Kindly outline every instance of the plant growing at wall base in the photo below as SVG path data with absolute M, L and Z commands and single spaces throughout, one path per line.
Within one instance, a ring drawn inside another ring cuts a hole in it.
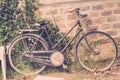
M 3 43 L 8 44 L 16 35 L 17 37 L 16 32 L 18 29 L 17 25 L 18 26 L 20 26 L 18 27 L 22 29 L 27 28 L 29 28 L 28 25 L 29 24 L 35 21 L 34 12 L 35 8 L 36 9 L 34 5 L 32 3 L 36 1 L 37 0 L 33 1 L 35 0 L 27 0 L 23 1 L 25 2 L 25 7 L 24 5 L 23 9 L 22 9 L 18 7 L 19 5 L 19 1 L 21 0 L 3 0 L 1 1 L 0 2 L 0 45 L 1 45 L 5 44 Z

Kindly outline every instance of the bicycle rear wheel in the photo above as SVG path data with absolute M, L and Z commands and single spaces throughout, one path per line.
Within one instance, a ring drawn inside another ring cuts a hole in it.
M 32 51 L 42 51 L 40 50 L 44 51 L 48 50 L 48 46 L 44 39 L 43 39 L 37 35 L 31 34 L 24 34 L 26 35 L 19 36 L 14 39 L 11 43 L 9 48 L 8 49 L 8 56 L 10 64 L 13 69 L 19 73 L 26 74 L 35 74 L 39 73 L 44 70 L 44 69 L 46 66 L 42 64 L 36 63 L 30 61 L 30 57 L 33 57 L 28 54 L 31 54 Z M 27 52 L 29 53 L 25 55 L 24 55 L 26 51 Z M 35 57 L 38 58 L 40 57 Z
M 113 64 L 117 58 L 118 54 L 118 51 L 117 46 L 115 42 L 112 37 L 107 34 L 103 32 L 97 31 L 94 31 L 90 32 L 84 35 L 78 42 L 76 46 L 76 56 L 78 61 L 82 66 L 84 68 L 87 70 L 92 71 L 90 72 L 104 71 L 109 69 Z

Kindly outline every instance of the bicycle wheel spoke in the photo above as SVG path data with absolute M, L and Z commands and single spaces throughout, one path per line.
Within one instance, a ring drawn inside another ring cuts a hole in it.
M 22 39 L 22 43 L 23 47 L 25 50 L 26 51 L 28 51 L 29 50 L 26 39 Z M 28 39 L 29 39 L 29 38 L 28 37 Z
M 37 45 L 39 41 L 37 40 L 35 40 L 33 44 L 32 42 L 31 48 L 29 50 L 30 52 L 38 48 L 38 46 Z
M 117 48 L 115 43 L 112 38 L 108 35 L 102 32 L 96 31 L 95 31 L 88 33 L 86 36 L 85 35 L 81 41 L 80 40 L 77 46 L 77 54 L 76 52 L 78 59 L 78 60 L 83 67 L 88 70 L 91 71 L 95 70 L 96 71 L 103 71 L 109 69 L 114 62 L 115 62 L 117 55 Z
M 33 53 L 31 52 L 36 51 L 41 51 L 41 49 L 40 47 L 42 47 L 42 50 L 46 51 L 47 49 L 48 51 L 48 47 L 44 40 L 39 39 L 37 36 L 31 35 L 25 35 L 21 36 L 13 41 L 10 47 L 9 52 L 9 58 L 10 64 L 14 70 L 20 73 L 25 74 L 35 74 L 41 72 L 45 67 L 45 65 L 36 63 L 37 62 L 31 62 L 31 59 L 34 58 L 33 55 Z M 35 58 L 39 58 L 39 56 L 35 56 Z M 38 44 L 41 44 L 39 47 Z

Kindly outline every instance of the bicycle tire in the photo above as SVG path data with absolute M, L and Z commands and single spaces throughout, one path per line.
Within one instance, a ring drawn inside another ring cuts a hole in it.
M 29 50 L 32 51 L 32 49 L 36 50 L 45 49 L 43 50 L 48 50 L 48 46 L 45 40 L 41 37 L 37 35 L 33 34 L 25 34 L 23 35 L 21 37 L 21 35 L 15 38 L 11 43 L 8 49 L 8 57 L 11 67 L 17 72 L 23 74 L 37 74 L 41 72 L 45 69 L 46 65 L 38 64 L 29 62 L 29 60 L 25 60 L 23 57 L 23 54 L 20 53 L 22 53 L 26 51 L 26 50 L 29 51 Z M 30 40 L 33 40 L 31 43 Z M 33 43 L 33 41 L 35 42 L 37 43 Z M 23 41 L 24 39 L 24 43 Z
M 77 60 L 82 67 L 87 70 L 91 72 L 99 72 L 108 70 L 114 63 L 117 58 L 118 54 L 118 49 L 116 44 L 114 40 L 111 36 L 106 33 L 99 31 L 91 31 L 93 32 L 89 32 L 80 38 L 76 46 L 76 56 Z

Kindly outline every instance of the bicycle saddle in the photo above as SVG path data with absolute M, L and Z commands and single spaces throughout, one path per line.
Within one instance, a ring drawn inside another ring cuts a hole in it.
M 50 23 L 50 21 L 43 21 L 35 23 L 36 26 L 44 26 Z

